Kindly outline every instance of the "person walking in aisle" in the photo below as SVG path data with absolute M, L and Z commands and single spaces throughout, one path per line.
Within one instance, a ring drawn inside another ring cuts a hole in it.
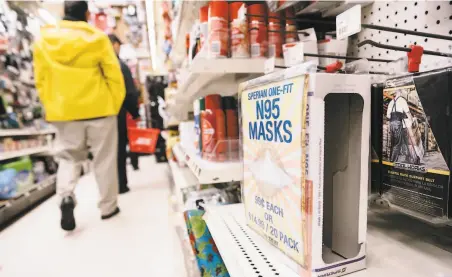
M 74 190 L 80 176 L 80 163 L 86 160 L 89 150 L 93 155 L 93 170 L 100 194 L 99 206 L 101 213 L 101 219 L 111 218 L 120 212 L 117 202 L 118 188 L 117 163 L 117 117 L 125 96 L 125 86 L 119 62 L 107 35 L 87 23 L 89 16 L 87 1 L 66 1 L 64 5 L 64 19 L 55 25 L 49 25 L 41 28 L 41 36 L 33 46 L 35 80 L 37 90 L 44 107 L 47 121 L 52 122 L 57 130 L 57 156 L 59 163 L 57 178 L 57 194 L 61 198 L 60 207 L 62 213 L 61 220 L 61 228 L 68 231 L 75 229 L 76 225 L 73 211 L 76 205 Z
M 121 60 L 119 58 L 120 49 L 122 42 L 115 34 L 108 35 L 120 63 L 122 73 L 124 78 L 126 90 L 126 96 L 117 118 L 118 124 L 118 163 L 117 161 L 118 169 L 119 189 L 119 193 L 123 194 L 129 191 L 126 166 L 127 154 L 126 148 L 128 143 L 127 128 L 127 111 L 132 115 L 133 119 L 137 119 L 139 117 L 138 106 L 138 98 L 139 94 L 134 83 L 131 72 L 127 65 Z

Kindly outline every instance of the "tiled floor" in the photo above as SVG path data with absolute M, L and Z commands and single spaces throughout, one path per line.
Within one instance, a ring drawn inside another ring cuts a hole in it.
M 174 217 L 169 200 L 168 164 L 155 164 L 152 156 L 140 159 L 141 170 L 137 172 L 129 170 L 129 183 L 132 191 L 120 197 L 121 215 L 106 221 L 101 221 L 97 205 L 97 188 L 92 174 L 82 178 L 76 192 L 78 203 L 76 210 L 77 229 L 69 234 L 59 228 L 59 209 L 54 196 L 4 230 L 0 234 L 0 277 L 26 277 L 31 276 L 54 277 L 77 277 L 81 276 L 120 277 L 186 277 L 181 246 L 172 221 Z

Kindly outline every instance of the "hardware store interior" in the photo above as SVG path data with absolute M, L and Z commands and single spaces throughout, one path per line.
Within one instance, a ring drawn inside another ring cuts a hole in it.
M 0 0 L 0 277 L 53 276 L 266 277 L 384 276 L 441 277 L 452 276 L 452 161 L 452 1 L 223 1 L 8 1 Z

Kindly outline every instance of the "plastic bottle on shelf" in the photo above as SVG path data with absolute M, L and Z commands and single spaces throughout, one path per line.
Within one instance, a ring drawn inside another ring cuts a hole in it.
M 296 22 L 295 21 L 291 19 L 286 19 L 289 18 L 294 18 L 295 14 L 293 8 L 288 7 L 285 11 L 286 22 L 285 31 L 285 43 L 291 43 L 296 42 L 299 40 L 298 38 Z
M 226 135 L 225 116 L 222 107 L 222 99 L 220 95 L 217 94 L 213 95 L 209 95 L 205 97 L 205 110 L 201 114 L 202 138 L 202 142 L 203 158 L 215 161 L 224 161 L 226 158 Z
M 198 53 L 202 50 L 202 48 L 205 44 L 205 42 L 208 37 L 208 18 L 209 6 L 207 5 L 205 6 L 204 6 L 199 9 L 200 33 L 200 42 L 199 46 Z
M 223 0 L 219 1 L 212 1 L 209 3 L 208 22 L 208 58 L 227 58 L 228 54 L 228 42 L 229 38 L 228 23 L 228 3 Z
M 225 114 L 226 122 L 226 136 L 228 141 L 226 150 L 229 155 L 230 159 L 238 159 L 238 142 L 239 134 L 238 121 L 237 100 L 232 96 L 228 96 L 223 98 L 223 109 Z
M 280 12 L 269 12 L 268 35 L 268 56 L 271 57 L 278 57 L 276 58 L 282 57 L 283 32 L 282 31 L 281 16 Z M 273 18 L 276 17 L 278 18 Z
M 246 17 L 246 4 L 242 2 L 234 2 L 229 4 L 230 31 L 231 41 L 231 58 L 250 58 L 249 45 L 249 40 L 248 25 Z
M 255 16 L 250 16 L 249 21 L 251 57 L 254 58 L 263 58 L 267 56 L 268 44 L 268 39 L 266 19 L 266 4 L 251 4 L 247 10 L 248 14 L 257 15 Z

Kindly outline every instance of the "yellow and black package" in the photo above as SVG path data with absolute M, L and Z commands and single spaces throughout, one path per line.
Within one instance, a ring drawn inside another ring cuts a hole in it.
M 405 209 L 435 218 L 452 218 L 452 206 L 448 204 L 451 198 L 450 181 L 450 170 L 452 162 L 452 68 L 438 70 L 399 77 L 387 80 L 383 92 L 382 137 L 382 195 L 393 205 L 399 206 Z

